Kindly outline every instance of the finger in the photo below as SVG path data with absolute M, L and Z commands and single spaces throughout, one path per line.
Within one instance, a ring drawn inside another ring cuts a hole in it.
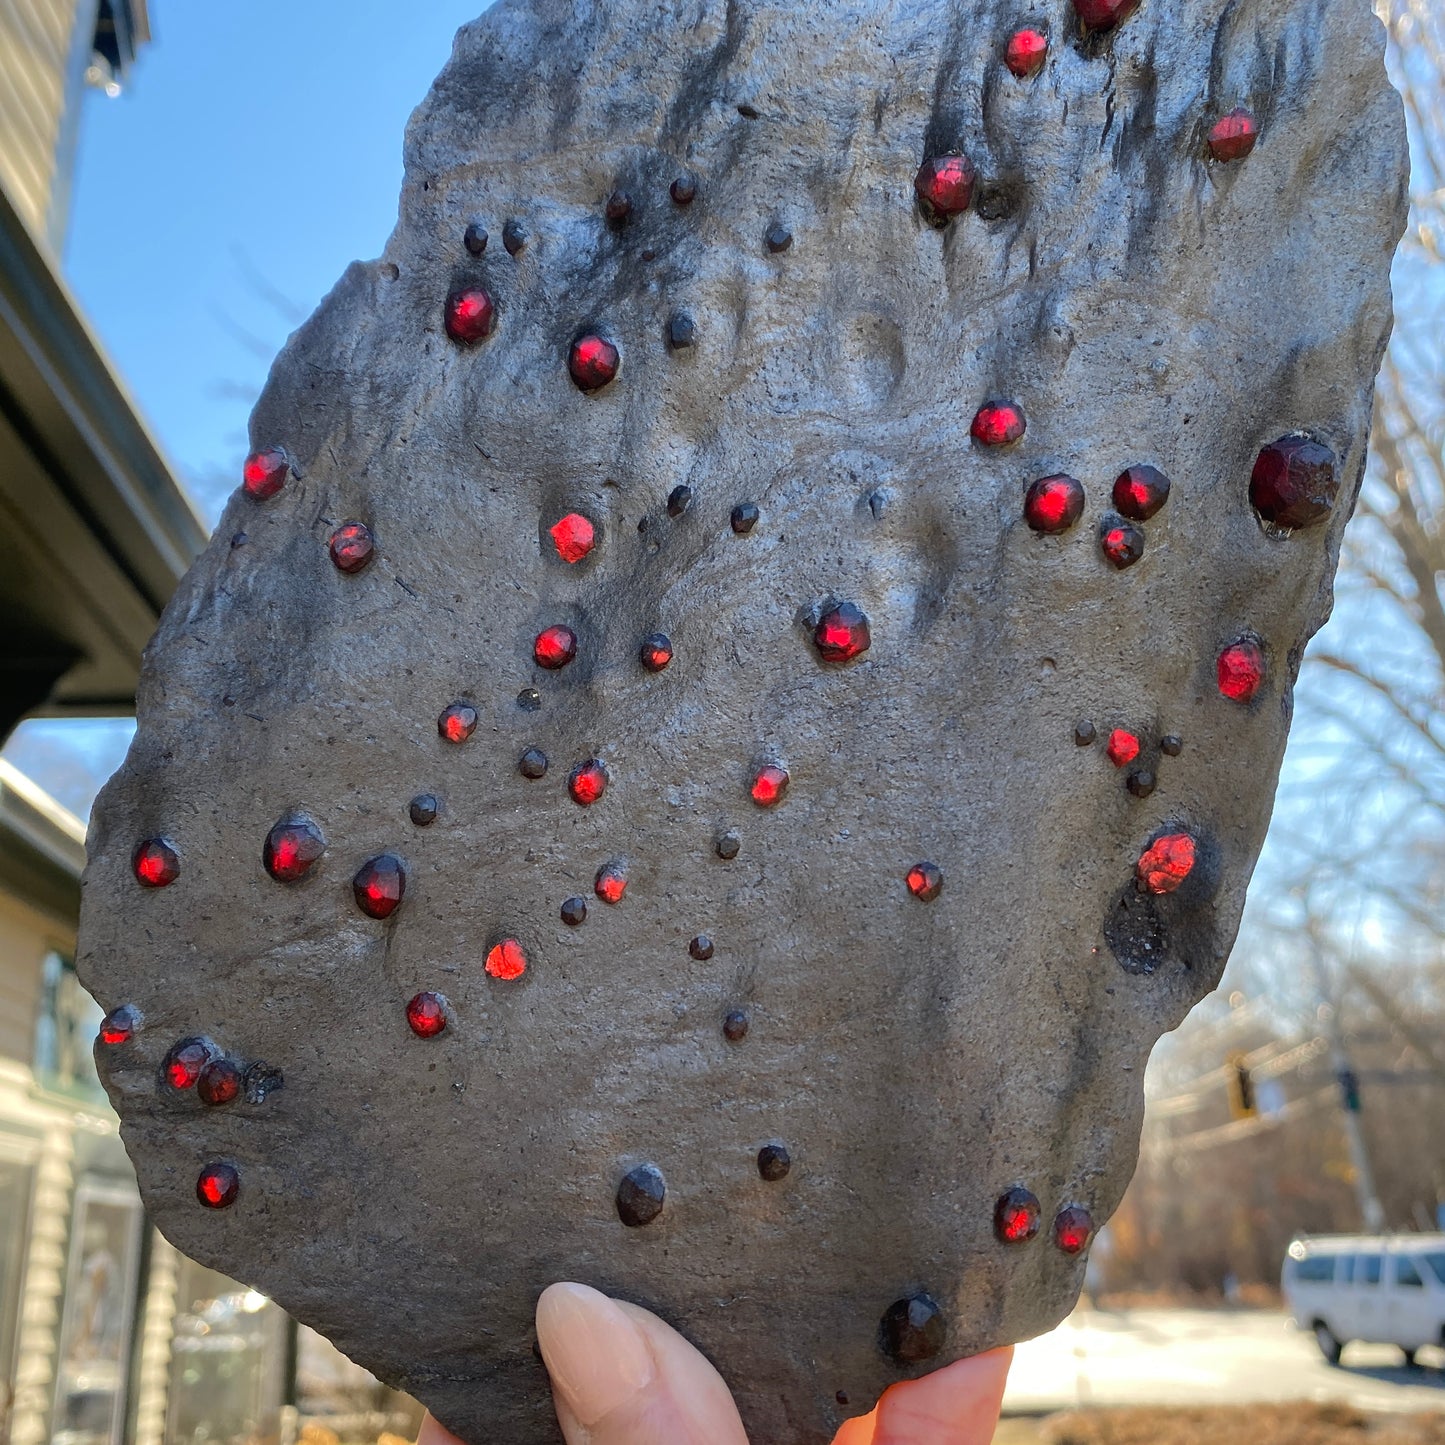
M 870 1445 L 990 1445 L 998 1422 L 1005 1383 L 1013 1351 L 1007 1348 L 957 1362 L 922 1378 L 890 1387 L 882 1396 L 876 1409 L 877 1418 Z
M 428 1411 L 423 1420 L 417 1439 L 416 1445 L 463 1445 L 460 1439 L 435 1420 Z
M 877 1416 L 876 1409 L 866 1415 L 850 1418 L 841 1425 L 831 1445 L 872 1445 Z
M 710 1363 L 682 1336 L 644 1309 L 614 1301 L 588 1286 L 567 1283 L 550 1286 L 537 1303 L 538 1340 L 552 1380 L 559 1422 L 569 1445 L 747 1445 L 743 1427 L 727 1387 Z

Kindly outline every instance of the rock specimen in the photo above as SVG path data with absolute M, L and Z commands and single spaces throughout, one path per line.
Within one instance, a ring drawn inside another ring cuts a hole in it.
M 1327 612 L 1336 554 L 1364 464 L 1372 379 L 1389 326 L 1388 262 L 1404 221 L 1404 127 L 1367 0 L 1142 0 L 839 0 L 681 0 L 675 5 L 504 0 L 468 29 L 410 129 L 400 223 L 381 261 L 354 266 L 282 355 L 253 419 L 253 453 L 216 537 L 168 609 L 144 670 L 136 745 L 94 814 L 81 970 L 111 1015 L 97 1051 L 154 1219 L 178 1247 L 261 1288 L 478 1445 L 557 1438 L 530 1322 L 545 1283 L 577 1278 L 655 1308 L 718 1361 L 758 1442 L 819 1442 L 893 1380 L 1052 1326 L 1075 1301 L 1091 1236 L 1113 1211 L 1134 1164 L 1148 1050 L 1218 980 L 1265 828 L 1302 647 Z

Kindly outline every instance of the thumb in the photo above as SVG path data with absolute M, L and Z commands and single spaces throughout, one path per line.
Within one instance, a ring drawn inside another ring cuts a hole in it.
M 539 1345 L 552 1380 L 557 1415 L 569 1445 L 747 1445 L 745 1433 L 729 1391 L 711 1364 L 677 1332 L 645 1310 L 612 1300 L 588 1286 L 564 1282 L 545 1289 L 536 1307 Z

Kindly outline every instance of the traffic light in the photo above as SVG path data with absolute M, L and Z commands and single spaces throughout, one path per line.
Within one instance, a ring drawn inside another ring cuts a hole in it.
M 1258 1114 L 1254 1082 L 1243 1054 L 1231 1054 L 1227 1061 L 1227 1084 L 1231 1116 L 1236 1120 L 1254 1118 Z
M 1338 1080 L 1341 1091 L 1343 1108 L 1348 1112 L 1358 1114 L 1361 1109 L 1359 1077 L 1352 1069 L 1344 1068 L 1339 1071 Z

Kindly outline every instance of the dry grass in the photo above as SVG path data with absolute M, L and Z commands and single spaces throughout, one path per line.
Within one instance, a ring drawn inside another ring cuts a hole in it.
M 998 1445 L 1023 1445 L 1032 1440 L 1045 1445 L 1373 1445 L 1445 1445 L 1445 1414 L 1393 1417 L 1369 1416 L 1345 1404 L 1292 1404 L 1176 1409 L 1146 1407 L 1073 1412 L 1030 1423 L 1036 1434 L 997 1434 Z M 1005 1427 L 1025 1424 L 1010 1420 Z

